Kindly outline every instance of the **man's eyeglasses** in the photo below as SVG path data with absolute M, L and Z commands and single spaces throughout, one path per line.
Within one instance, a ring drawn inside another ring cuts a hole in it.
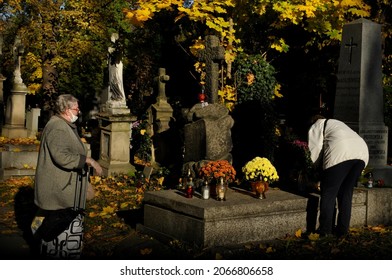
M 80 112 L 79 108 L 70 108 L 70 110 L 76 111 L 78 114 Z

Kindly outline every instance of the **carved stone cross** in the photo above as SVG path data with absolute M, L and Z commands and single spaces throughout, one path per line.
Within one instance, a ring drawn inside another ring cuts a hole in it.
M 345 48 L 348 48 L 349 52 L 349 64 L 351 64 L 352 58 L 352 54 L 353 48 L 357 47 L 357 44 L 353 43 L 353 37 L 351 37 L 350 42 L 349 44 L 345 44 Z
M 200 52 L 199 57 L 201 61 L 205 62 L 206 66 L 206 75 L 205 92 L 207 96 L 207 101 L 210 103 L 218 103 L 219 74 L 219 64 L 224 58 L 224 51 L 225 51 L 223 47 L 219 45 L 219 37 L 212 35 L 207 35 L 205 41 L 206 41 L 206 45 L 205 49 Z
M 162 101 L 167 101 L 167 99 L 165 91 L 165 87 L 166 83 L 170 80 L 170 76 L 168 75 L 166 75 L 166 69 L 164 68 L 159 68 L 158 76 L 156 79 L 156 80 L 158 83 L 158 91 L 159 91 L 157 100 L 159 104 Z

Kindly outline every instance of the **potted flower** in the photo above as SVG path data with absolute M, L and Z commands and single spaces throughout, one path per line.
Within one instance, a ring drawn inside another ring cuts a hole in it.
M 275 168 L 271 162 L 267 158 L 263 157 L 256 157 L 248 162 L 243 166 L 242 170 L 245 176 L 245 180 L 250 183 L 254 192 L 256 192 L 257 197 L 261 199 L 265 197 L 265 193 L 268 189 L 270 183 L 277 181 L 279 178 L 278 174 Z
M 226 193 L 228 186 L 230 182 L 234 181 L 236 174 L 234 167 L 226 160 L 218 160 L 214 161 L 208 161 L 203 164 L 199 170 L 199 176 L 209 183 L 216 186 L 211 188 L 211 195 L 216 197 L 216 199 L 222 201 L 226 200 Z
M 226 182 L 230 182 L 234 181 L 236 174 L 236 172 L 233 166 L 226 160 L 217 160 L 215 161 L 208 161 L 202 165 L 200 169 L 199 170 L 199 176 L 205 180 L 206 180 L 211 183 L 218 182 L 221 177 Z

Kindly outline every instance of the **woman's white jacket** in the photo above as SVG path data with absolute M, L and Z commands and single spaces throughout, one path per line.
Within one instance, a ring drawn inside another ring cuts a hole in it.
M 335 119 L 328 119 L 325 129 L 325 136 L 323 132 L 325 119 L 319 119 L 311 126 L 308 132 L 308 144 L 311 155 L 311 158 L 314 163 L 319 164 L 321 159 L 323 169 L 326 169 L 348 160 L 358 159 L 364 161 L 366 166 L 369 160 L 369 153 L 367 144 L 358 134 L 344 123 Z

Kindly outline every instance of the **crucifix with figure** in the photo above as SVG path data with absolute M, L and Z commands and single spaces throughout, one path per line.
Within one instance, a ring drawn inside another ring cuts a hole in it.
M 220 63 L 224 58 L 224 54 L 225 50 L 219 43 L 219 37 L 212 35 L 207 35 L 205 41 L 206 41 L 204 50 L 200 51 L 199 58 L 202 62 L 205 62 L 206 66 L 206 74 L 205 93 L 207 96 L 207 101 L 210 103 L 218 103 L 219 74 L 219 69 Z

